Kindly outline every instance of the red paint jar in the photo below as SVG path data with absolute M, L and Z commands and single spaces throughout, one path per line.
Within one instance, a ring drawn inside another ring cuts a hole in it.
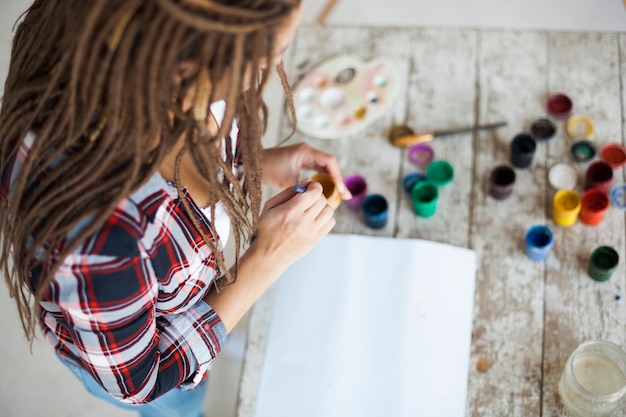
M 580 220 L 587 225 L 594 226 L 598 225 L 603 219 L 609 207 L 609 200 L 606 193 L 598 189 L 593 188 L 586 191 L 583 195 L 581 203 L 582 205 L 581 211 L 579 215 Z
M 613 177 L 613 169 L 609 164 L 603 161 L 596 161 L 589 166 L 585 174 L 585 189 L 597 188 L 606 193 L 609 191 Z
M 613 142 L 605 145 L 602 149 L 600 155 L 602 160 L 606 162 L 614 169 L 618 169 L 622 167 L 626 164 L 626 150 L 623 145 Z
M 573 104 L 571 98 L 566 95 L 561 93 L 557 93 L 549 96 L 547 100 L 547 110 L 553 117 L 560 118 L 565 118 L 569 117 L 572 112 Z

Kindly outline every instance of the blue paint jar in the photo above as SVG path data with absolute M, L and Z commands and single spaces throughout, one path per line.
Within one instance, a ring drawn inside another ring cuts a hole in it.
M 389 207 L 386 198 L 379 194 L 370 194 L 363 200 L 362 209 L 366 224 L 373 229 L 382 229 L 387 225 Z
M 412 188 L 420 181 L 426 180 L 426 175 L 420 172 L 410 172 L 404 176 L 402 184 L 403 185 L 403 189 L 407 195 L 411 195 Z
M 536 150 L 536 142 L 532 136 L 524 133 L 520 133 L 515 136 L 511 142 L 510 148 L 511 154 L 511 161 L 512 165 L 518 168 L 528 168 L 531 164 L 534 155 Z
M 554 241 L 552 232 L 547 226 L 541 225 L 532 226 L 527 232 L 525 238 L 526 252 L 527 256 L 534 261 L 542 261 L 547 258 L 552 248 Z

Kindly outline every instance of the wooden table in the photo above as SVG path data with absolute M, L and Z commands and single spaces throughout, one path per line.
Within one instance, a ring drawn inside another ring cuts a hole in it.
M 616 295 L 626 296 L 625 213 L 612 206 L 602 224 L 594 228 L 578 222 L 570 228 L 559 227 L 551 220 L 551 204 L 554 193 L 547 180 L 549 168 L 560 161 L 572 164 L 579 172 L 578 192 L 582 192 L 583 165 L 574 163 L 567 154 L 572 140 L 566 135 L 563 120 L 555 120 L 559 131 L 554 139 L 539 143 L 530 169 L 516 169 L 517 179 L 513 195 L 506 201 L 496 201 L 487 194 L 488 172 L 497 165 L 509 162 L 509 143 L 516 133 L 529 130 L 531 122 L 546 115 L 544 102 L 550 92 L 564 92 L 574 99 L 574 113 L 592 116 L 596 126 L 595 143 L 624 142 L 626 127 L 626 33 L 606 33 L 410 28 L 321 27 L 301 27 L 287 62 L 292 83 L 323 61 L 339 54 L 354 54 L 366 60 L 380 56 L 394 57 L 406 77 L 406 88 L 391 110 L 363 133 L 338 141 L 314 140 L 297 133 L 289 142 L 306 141 L 337 156 L 344 173 L 360 173 L 367 178 L 370 190 L 385 195 L 390 203 L 390 218 L 387 227 L 379 231 L 370 229 L 344 204 L 337 211 L 335 233 L 342 233 L 426 239 L 475 249 L 478 259 L 466 416 L 566 416 L 558 399 L 557 384 L 568 355 L 582 342 L 600 337 L 626 348 L 626 299 L 616 300 Z M 401 189 L 401 178 L 416 168 L 407 160 L 405 151 L 390 146 L 386 134 L 393 123 L 406 123 L 418 132 L 507 121 L 507 128 L 434 140 L 435 157 L 449 161 L 455 168 L 455 182 L 441 189 L 436 216 L 426 219 L 414 216 L 409 199 Z M 253 417 L 274 293 L 270 291 L 257 303 L 251 315 L 238 407 L 239 417 Z M 615 247 L 621 256 L 618 269 L 608 282 L 598 283 L 589 278 L 586 271 L 592 249 L 605 244 Z M 547 224 L 554 232 L 555 246 L 546 262 L 533 262 L 524 254 L 524 234 L 534 224 Z M 494 364 L 487 372 L 479 372 L 475 364 L 482 357 Z M 615 170 L 615 183 L 624 181 L 623 169 Z M 282 138 L 290 131 L 289 122 L 282 121 Z M 615 415 L 626 415 L 625 407 Z

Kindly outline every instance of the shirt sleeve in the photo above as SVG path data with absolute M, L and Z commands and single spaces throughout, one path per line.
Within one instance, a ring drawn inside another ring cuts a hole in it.
M 177 387 L 192 388 L 201 382 L 211 361 L 216 357 L 226 339 L 226 331 L 219 317 L 202 299 L 208 288 L 201 288 L 199 282 L 195 297 L 188 298 L 189 304 L 177 311 L 162 311 L 158 308 L 161 284 L 156 274 L 150 257 L 134 237 L 117 232 L 115 249 L 106 251 L 106 245 L 93 245 L 92 252 L 86 254 L 78 252 L 69 256 L 58 271 L 50 288 L 50 301 L 41 306 L 51 311 L 55 308 L 63 317 L 63 325 L 67 325 L 66 333 L 72 340 L 74 355 L 102 387 L 115 398 L 125 403 L 138 404 L 148 402 Z M 173 251 L 171 247 L 161 249 Z

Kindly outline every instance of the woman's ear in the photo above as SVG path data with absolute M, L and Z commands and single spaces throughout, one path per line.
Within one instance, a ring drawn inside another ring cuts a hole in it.
M 183 111 L 187 111 L 192 105 L 193 93 L 193 89 L 183 87 L 185 81 L 190 79 L 198 70 L 199 64 L 194 60 L 187 60 L 178 64 L 172 76 L 170 88 L 171 88 L 172 100 L 176 101 L 180 100 L 180 104 Z M 181 92 L 181 87 L 186 89 L 186 91 Z
M 171 80 L 173 89 L 179 88 L 184 80 L 189 79 L 192 75 L 198 71 L 198 65 L 197 61 L 193 60 L 186 60 L 177 65 Z

